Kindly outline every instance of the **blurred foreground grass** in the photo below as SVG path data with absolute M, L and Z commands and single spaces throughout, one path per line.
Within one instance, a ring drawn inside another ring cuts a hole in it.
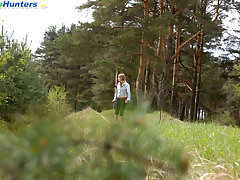
M 134 112 L 126 111 L 125 115 L 125 119 L 122 123 L 114 121 L 114 112 L 110 110 L 99 113 L 91 109 L 87 109 L 81 112 L 74 113 L 64 118 L 60 115 L 52 114 L 46 115 L 33 113 L 26 116 L 16 116 L 16 121 L 13 125 L 1 122 L 0 129 L 0 179 L 71 179 L 152 179 L 236 179 L 240 178 L 240 170 L 239 166 L 240 162 L 240 128 L 221 126 L 214 124 L 210 124 L 188 123 L 177 120 L 164 113 L 161 122 L 159 122 L 159 113 L 144 114 L 144 112 Z
M 26 180 L 35 179 L 112 179 L 149 179 L 154 178 L 180 179 L 184 177 L 188 167 L 188 158 L 180 146 L 174 144 L 168 143 L 162 137 L 157 130 L 153 130 L 149 122 L 145 120 L 143 112 L 132 113 L 127 112 L 125 120 L 123 123 L 113 121 L 113 111 L 106 111 L 100 114 L 90 108 L 86 110 L 64 117 L 60 114 L 56 114 L 32 113 L 25 116 L 19 115 L 15 115 L 15 123 L 11 124 L 1 124 L 0 129 L 0 179 L 22 179 Z

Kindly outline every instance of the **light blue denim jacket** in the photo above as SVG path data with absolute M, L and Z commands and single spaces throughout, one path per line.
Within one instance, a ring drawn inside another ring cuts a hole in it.
M 120 88 L 120 82 L 118 82 L 117 87 L 115 92 L 113 101 L 116 101 L 117 99 L 117 97 L 127 97 L 127 99 L 125 100 L 130 101 L 131 96 L 130 91 L 130 85 L 125 81 Z

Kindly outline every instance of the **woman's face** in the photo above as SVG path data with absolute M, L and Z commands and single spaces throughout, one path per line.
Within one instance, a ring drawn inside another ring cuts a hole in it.
M 120 76 L 119 78 L 118 76 L 118 81 L 122 83 L 125 81 L 123 80 L 121 80 Z

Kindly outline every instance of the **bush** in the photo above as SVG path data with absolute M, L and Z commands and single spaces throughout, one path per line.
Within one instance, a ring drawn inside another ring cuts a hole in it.
M 70 108 L 66 101 L 67 97 L 66 99 L 67 93 L 65 91 L 65 87 L 63 86 L 61 87 L 55 86 L 49 90 L 48 97 L 48 110 L 54 112 L 59 112 L 64 114 L 68 114 L 70 110 Z

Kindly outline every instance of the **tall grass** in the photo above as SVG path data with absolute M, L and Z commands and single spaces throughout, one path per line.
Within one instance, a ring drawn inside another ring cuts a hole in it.
M 164 112 L 162 115 L 162 121 L 159 121 L 159 112 L 153 112 L 145 115 L 146 124 L 157 136 L 161 137 L 167 141 L 170 146 L 173 145 L 180 147 L 185 150 L 189 154 L 190 160 L 190 166 L 189 173 L 187 178 L 191 179 L 206 178 L 210 178 L 236 179 L 240 178 L 240 129 L 236 127 L 227 126 L 223 126 L 216 124 L 210 123 L 206 124 L 202 123 L 193 123 L 183 122 L 173 118 Z M 102 114 L 110 119 L 113 119 L 113 111 L 109 110 L 102 113 Z M 126 120 L 129 115 L 131 115 L 131 112 L 127 112 L 125 116 Z

